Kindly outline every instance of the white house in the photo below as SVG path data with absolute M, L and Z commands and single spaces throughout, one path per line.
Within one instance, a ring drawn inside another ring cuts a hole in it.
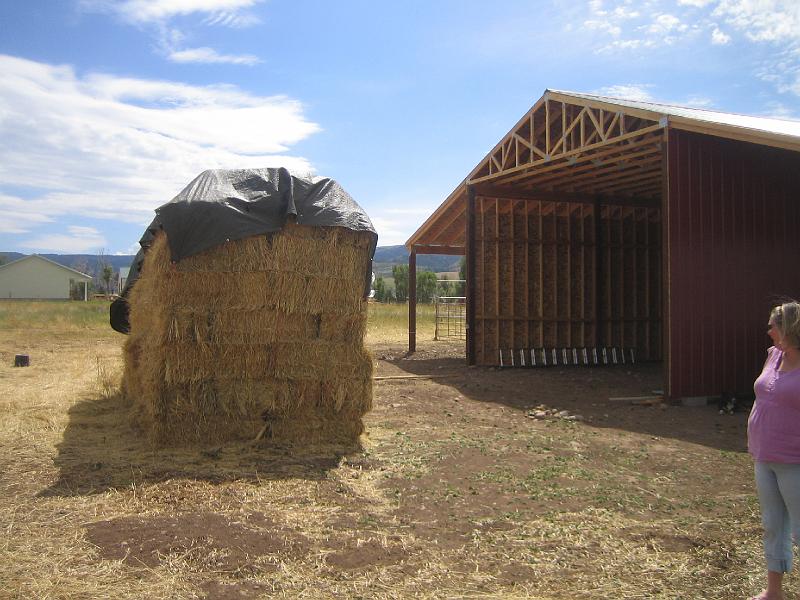
M 93 277 L 62 265 L 38 255 L 30 255 L 4 265 L 0 266 L 0 299 L 60 299 L 67 300 L 73 297 L 84 300 L 88 299 L 88 286 Z

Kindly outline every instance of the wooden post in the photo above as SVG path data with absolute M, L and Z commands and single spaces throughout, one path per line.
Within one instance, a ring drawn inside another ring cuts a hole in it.
M 662 239 L 661 258 L 662 270 L 661 277 L 662 281 L 661 294 L 661 330 L 664 397 L 669 400 L 673 400 L 673 363 L 671 353 L 671 291 L 670 270 L 671 266 L 670 211 L 670 177 L 669 144 L 669 128 L 665 128 L 664 133 L 664 138 L 661 144 L 662 174 L 662 192 L 661 209 Z
M 465 251 L 466 255 L 466 343 L 467 365 L 476 365 L 475 346 L 475 288 L 476 284 L 475 277 L 475 213 L 476 195 L 474 187 L 468 185 L 466 213 Z M 482 334 L 485 335 L 485 327 Z
M 604 252 L 601 246 L 602 218 L 601 220 L 602 198 L 599 196 L 595 198 L 594 207 L 595 231 L 595 266 L 595 292 L 594 290 L 595 298 L 595 337 L 594 344 L 597 349 L 605 345 L 605 333 L 601 326 L 604 304 L 602 301 L 602 290 L 603 264 Z
M 408 317 L 409 325 L 409 346 L 408 350 L 409 354 L 414 353 L 416 349 L 416 258 L 416 249 L 412 249 L 409 258 L 408 281 L 408 303 L 409 313 Z

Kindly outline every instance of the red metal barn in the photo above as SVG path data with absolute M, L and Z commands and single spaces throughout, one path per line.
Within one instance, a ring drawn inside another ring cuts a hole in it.
M 672 398 L 719 395 L 722 391 L 748 391 L 761 366 L 768 341 L 765 331 L 769 308 L 784 295 L 800 297 L 800 209 L 800 122 L 548 90 L 409 239 L 410 269 L 415 274 L 416 254 L 462 254 L 467 258 L 467 362 L 480 365 L 520 364 L 554 357 L 583 364 L 582 350 L 607 349 L 641 361 L 663 361 L 665 394 Z M 409 346 L 415 347 L 415 299 L 410 285 Z

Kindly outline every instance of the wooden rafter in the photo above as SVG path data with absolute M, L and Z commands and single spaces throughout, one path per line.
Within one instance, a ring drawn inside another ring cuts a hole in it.
M 620 150 L 615 147 L 618 143 L 641 137 L 656 131 L 660 131 L 664 128 L 659 124 L 655 124 L 621 135 L 617 135 L 600 142 L 591 143 L 558 155 L 557 160 L 566 160 L 573 157 L 577 158 L 588 152 L 604 149 L 611 149 L 612 153 Z M 516 173 L 523 170 L 530 170 L 555 160 L 552 156 L 544 159 L 536 160 L 517 166 L 508 168 L 483 176 L 472 177 L 468 183 L 478 183 L 498 179 L 507 174 Z M 492 161 L 496 163 L 494 159 L 490 157 Z M 483 169 L 478 170 L 480 173 Z
M 482 163 L 475 168 L 468 179 L 474 183 L 502 177 L 512 172 L 528 169 L 560 158 L 575 157 L 603 146 L 614 144 L 626 140 L 634 141 L 638 133 L 643 134 L 663 127 L 662 123 L 635 115 L 627 117 L 621 110 L 611 110 L 578 101 L 552 100 L 545 96 L 497 145 Z
M 570 175 L 577 166 L 591 163 L 596 166 L 598 161 L 604 162 L 613 161 L 624 156 L 630 156 L 640 148 L 647 148 L 649 152 L 660 153 L 661 136 L 652 134 L 639 139 L 632 139 L 623 146 L 616 145 L 609 148 L 603 148 L 574 157 L 567 161 L 555 161 L 547 165 L 540 163 L 537 167 L 519 171 L 503 177 L 499 177 L 492 182 L 504 185 L 520 180 L 530 180 L 534 177 L 538 182 L 541 176 L 552 173 L 557 178 Z
M 627 174 L 623 177 L 614 178 L 609 177 L 591 184 L 580 186 L 580 190 L 585 191 L 594 191 L 606 193 L 621 191 L 630 187 L 632 183 L 638 182 L 643 180 L 650 181 L 660 180 L 661 169 L 660 165 L 651 169 L 642 171 L 635 174 Z

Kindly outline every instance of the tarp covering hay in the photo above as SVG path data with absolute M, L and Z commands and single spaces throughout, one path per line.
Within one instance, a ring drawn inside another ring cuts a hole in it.
M 372 359 L 363 343 L 366 321 L 365 283 L 377 237 L 371 227 L 358 230 L 340 226 L 298 224 L 301 214 L 282 214 L 283 225 L 276 231 L 232 239 L 176 261 L 169 228 L 155 219 L 135 284 L 126 291 L 130 335 L 124 346 L 125 367 L 122 390 L 132 403 L 136 422 L 158 443 L 208 443 L 255 438 L 262 431 L 266 439 L 289 444 L 354 443 L 363 431 L 362 416 L 372 408 Z M 213 172 L 216 178 L 228 173 L 239 179 L 260 171 Z

